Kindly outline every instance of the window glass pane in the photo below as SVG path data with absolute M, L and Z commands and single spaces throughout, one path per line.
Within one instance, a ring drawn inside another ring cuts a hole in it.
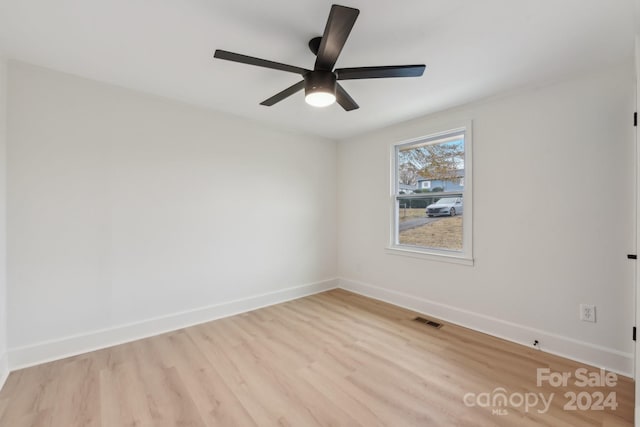
M 397 212 L 396 244 L 425 248 L 458 251 L 463 251 L 464 180 L 465 176 L 464 154 L 465 152 L 464 131 L 452 134 L 425 139 L 419 142 L 397 146 L 396 152 L 397 178 L 396 206 Z
M 447 196 L 420 198 L 398 198 L 398 244 L 420 247 L 458 251 L 463 251 L 463 223 L 464 203 L 461 193 L 456 197 Z
M 458 134 L 445 138 L 398 147 L 398 170 L 397 177 L 400 185 L 408 186 L 405 189 L 437 191 L 461 191 L 464 184 L 464 134 Z

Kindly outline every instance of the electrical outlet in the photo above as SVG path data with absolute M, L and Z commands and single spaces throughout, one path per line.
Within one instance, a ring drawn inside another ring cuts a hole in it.
M 595 305 L 589 304 L 580 304 L 580 320 L 588 322 L 596 322 L 596 309 Z

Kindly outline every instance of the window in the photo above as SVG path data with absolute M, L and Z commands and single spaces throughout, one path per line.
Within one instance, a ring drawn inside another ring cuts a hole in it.
M 470 125 L 432 134 L 414 140 L 393 144 L 392 193 L 391 201 L 392 209 L 391 244 L 390 253 L 450 260 L 467 264 L 472 263 L 471 228 L 472 224 L 471 185 L 471 129 Z M 409 194 L 407 188 L 414 189 Z

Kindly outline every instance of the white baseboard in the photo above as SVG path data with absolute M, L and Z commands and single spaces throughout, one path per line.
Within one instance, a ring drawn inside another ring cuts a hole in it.
M 346 279 L 339 279 L 339 286 L 343 289 L 438 318 L 442 320 L 526 346 L 530 346 L 534 339 L 539 340 L 543 351 L 614 372 L 633 378 L 634 362 L 634 355 L 586 342 L 506 321 L 496 318 L 431 301 L 422 298 L 360 282 Z
M 4 352 L 0 357 L 0 390 L 1 390 L 5 383 L 8 377 L 10 372 L 8 362 L 8 353 Z
M 138 322 L 90 332 L 82 334 L 22 347 L 9 349 L 7 372 L 64 358 L 148 337 L 195 325 L 295 299 L 336 288 L 338 283 L 338 279 L 329 279 L 322 281 L 284 289 L 259 295 L 231 301 Z
M 422 313 L 481 332 L 527 346 L 536 338 L 541 342 L 543 351 L 602 368 L 633 378 L 634 355 L 626 353 L 480 314 L 364 283 L 346 279 L 329 279 L 323 281 L 294 287 L 178 313 L 134 323 L 12 349 L 0 359 L 0 388 L 11 371 L 100 349 L 148 337 L 221 318 L 238 314 L 340 287 L 346 290 Z

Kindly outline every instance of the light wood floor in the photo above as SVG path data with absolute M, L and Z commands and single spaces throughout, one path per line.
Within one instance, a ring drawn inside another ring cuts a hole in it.
M 142 340 L 14 372 L 0 393 L 0 425 L 13 427 L 32 426 L 155 426 L 374 426 L 381 425 L 396 426 L 631 426 L 633 418 L 633 381 L 620 376 L 616 388 L 581 388 L 573 386 L 555 388 L 536 386 L 536 368 L 549 368 L 554 372 L 573 372 L 584 365 L 448 324 L 437 330 L 411 320 L 415 313 L 340 290 L 336 290 Z M 549 412 L 541 414 L 542 404 L 527 411 L 522 407 L 501 407 L 507 415 L 492 414 L 492 407 L 468 407 L 462 402 L 467 393 L 491 393 L 501 386 L 510 397 L 515 393 L 555 393 Z M 615 411 L 565 411 L 565 391 L 616 392 L 618 407 Z

